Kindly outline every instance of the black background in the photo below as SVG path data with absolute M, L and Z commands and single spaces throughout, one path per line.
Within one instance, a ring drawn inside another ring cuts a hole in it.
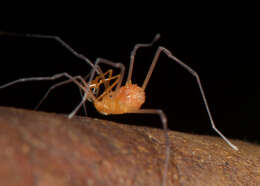
M 127 12 L 109 9 L 105 11 L 96 10 L 95 15 L 86 11 L 79 15 L 70 12 L 62 13 L 56 12 L 56 16 L 49 16 L 45 15 L 41 18 L 29 17 L 15 23 L 11 22 L 2 25 L 1 30 L 20 33 L 33 33 L 59 36 L 76 50 L 86 56 L 94 62 L 97 57 L 102 57 L 117 62 L 122 62 L 128 70 L 130 53 L 136 43 L 143 43 L 150 42 L 157 32 L 161 34 L 161 38 L 152 48 L 140 49 L 136 57 L 133 82 L 141 85 L 144 79 L 155 52 L 159 45 L 165 46 L 177 57 L 193 68 L 200 76 L 216 126 L 228 137 L 255 142 L 259 141 L 260 120 L 259 115 L 260 94 L 259 79 L 259 33 L 256 28 L 258 23 L 253 21 L 256 17 L 252 11 L 250 15 L 240 10 L 233 12 L 228 8 L 214 11 L 208 7 L 205 12 L 195 12 L 185 15 L 189 11 L 183 12 L 175 12 L 166 8 L 167 14 L 162 14 L 164 10 L 151 10 L 147 13 L 143 8 L 138 13 L 134 10 Z M 165 111 L 169 121 L 169 128 L 173 130 L 210 135 L 216 135 L 211 127 L 195 78 L 173 61 L 162 54 L 146 90 L 147 98 L 143 108 L 159 108 Z M 78 59 L 54 40 L 13 37 L 0 35 L 0 84 L 4 84 L 19 78 L 27 77 L 50 76 L 57 73 L 67 72 L 72 75 L 86 75 L 91 69 L 89 65 Z M 0 90 L 0 105 L 5 106 L 33 109 L 46 91 L 54 82 L 30 82 L 22 83 Z M 65 85 L 52 92 L 39 109 L 44 111 L 69 114 L 80 101 L 80 95 L 77 87 L 72 85 Z M 130 114 L 119 116 L 103 116 L 97 113 L 91 104 L 87 104 L 89 117 L 107 118 L 114 121 L 161 128 L 159 117 L 150 115 L 134 115 Z M 78 115 L 84 115 L 81 110 Z

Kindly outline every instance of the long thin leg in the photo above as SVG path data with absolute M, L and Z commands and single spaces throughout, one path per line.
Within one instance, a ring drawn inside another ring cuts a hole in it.
M 86 102 L 87 98 L 89 92 L 85 92 L 83 97 L 81 101 L 73 111 L 69 114 L 68 118 L 71 119 L 76 113 L 82 105 Z
M 35 110 L 39 108 L 39 107 L 46 98 L 50 93 L 52 90 L 62 85 L 72 82 L 72 79 L 68 79 L 68 80 L 63 81 L 53 85 L 54 86 L 51 86 L 42 98 L 34 109 L 35 109 Z M 85 76 L 83 80 L 81 76 L 74 76 L 73 79 L 78 79 L 82 82 L 85 82 L 85 78 L 86 80 L 90 74 L 89 72 L 89 75 Z M 82 90 L 83 92 L 86 90 L 81 87 L 79 87 L 80 92 L 82 99 L 83 97 Z M 112 75 L 112 70 L 111 73 L 109 72 L 104 73 L 105 76 L 107 73 L 111 74 L 111 75 L 109 75 L 109 78 L 110 80 Z M 85 105 L 83 105 L 85 113 L 86 113 L 86 109 Z M 89 86 L 91 87 L 92 86 L 92 82 Z M 86 84 L 87 83 L 84 83 L 84 87 Z M 106 78 L 105 80 L 107 80 Z
M 81 76 L 78 76 L 74 77 L 65 72 L 63 73 L 55 74 L 55 75 L 48 77 L 38 77 L 24 78 L 13 81 L 1 86 L 0 85 L 0 89 L 5 88 L 9 86 L 13 85 L 17 83 L 31 81 L 39 81 L 50 80 L 54 80 L 58 79 L 62 77 L 66 77 L 76 84 L 79 87 L 83 90 L 86 91 L 85 90 L 88 85 L 85 81 Z M 83 98 L 82 99 L 81 103 L 79 105 L 81 106 L 87 99 L 88 94 L 85 92 L 85 94 Z M 72 114 L 72 112 L 68 117 L 70 118 L 75 115 L 75 114 L 77 110 Z M 93 94 L 90 91 L 90 95 L 93 99 L 95 98 Z M 77 81 L 78 78 L 81 81 Z
M 86 103 L 85 105 L 86 101 L 85 103 L 84 101 L 83 108 L 85 115 L 87 115 Z M 87 80 L 87 78 L 89 78 L 91 74 L 91 70 L 85 77 L 84 75 L 84 79 Z M 80 87 L 79 89 L 81 97 L 82 99 L 83 97 L 83 92 L 84 92 Z M 99 72 L 99 74 L 103 74 L 103 73 L 99 66 L 96 66 Z M 94 92 L 93 93 L 94 95 Z
M 235 150 L 238 150 L 238 147 L 231 143 L 216 127 L 211 114 L 206 97 L 200 80 L 199 76 L 196 71 L 195 71 L 190 67 L 180 60 L 173 55 L 172 54 L 170 51 L 165 48 L 160 46 L 157 50 L 151 65 L 146 77 L 143 84 L 142 88 L 145 89 L 153 71 L 156 64 L 158 60 L 160 53 L 163 52 L 170 58 L 176 62 L 180 65 L 195 77 L 201 93 L 205 107 L 207 111 L 210 121 L 212 127 L 225 141 L 227 143 Z
M 72 54 L 81 59 L 87 63 L 99 74 L 100 72 L 98 68 L 85 56 L 84 55 L 79 53 L 76 51 L 68 44 L 64 41 L 58 36 L 52 35 L 32 34 L 23 34 L 19 33 L 9 32 L 0 31 L 0 35 L 14 36 L 23 37 L 36 38 L 47 39 L 51 39 L 55 40 L 72 53 Z
M 76 51 L 68 44 L 64 41 L 58 36 L 52 35 L 32 34 L 25 34 L 10 32 L 0 31 L 0 35 L 14 36 L 21 37 L 37 38 L 46 39 L 51 39 L 55 40 L 72 53 L 72 54 L 86 62 L 93 68 L 96 73 L 100 74 L 102 73 L 101 69 L 94 65 L 87 57 L 82 54 L 81 54 Z M 84 104 L 84 109 L 86 113 L 86 110 L 85 106 Z
M 159 109 L 141 109 L 131 113 L 149 114 L 155 114 L 159 115 L 162 123 L 165 136 L 165 143 L 166 147 L 165 152 L 165 159 L 163 175 L 162 186 L 166 186 L 168 170 L 170 154 L 170 146 L 168 134 L 167 118 L 163 111 Z
M 156 34 L 154 38 L 150 43 L 146 44 L 147 43 L 141 44 L 136 44 L 134 47 L 134 48 L 131 53 L 130 58 L 130 62 L 128 74 L 127 81 L 128 82 L 132 79 L 133 65 L 134 65 L 135 57 L 136 53 L 139 48 L 150 47 L 160 38 L 160 34 Z
M 37 105 L 34 109 L 37 110 L 42 103 L 50 93 L 52 90 L 58 87 L 68 83 L 73 82 L 73 80 L 74 79 L 75 80 L 79 79 L 83 86 L 81 86 L 79 87 L 82 98 L 83 96 L 81 92 L 82 91 L 84 91 L 84 87 L 86 83 L 85 84 L 81 82 L 83 82 L 84 81 L 81 76 L 75 76 L 74 75 L 73 79 L 70 79 L 60 82 L 51 86 L 48 90 L 44 95 Z
M 23 78 L 15 80 L 1 86 L 0 85 L 0 89 L 2 89 L 13 85 L 18 83 L 32 81 L 41 81 L 54 80 L 58 79 L 62 77 L 66 77 L 70 79 L 80 87 L 82 87 L 83 88 L 81 84 L 72 78 L 74 77 L 65 72 L 62 73 L 56 74 L 52 76 L 46 77 L 35 77 Z

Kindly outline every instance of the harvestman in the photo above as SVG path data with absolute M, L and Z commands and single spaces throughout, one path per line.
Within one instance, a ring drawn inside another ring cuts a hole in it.
M 63 84 L 70 82 L 74 82 L 85 93 L 81 101 L 73 111 L 69 114 L 68 118 L 72 118 L 80 108 L 87 101 L 93 102 L 94 106 L 100 113 L 105 115 L 112 114 L 137 113 L 146 114 L 156 114 L 160 116 L 165 134 L 165 145 L 166 143 L 164 172 L 163 176 L 162 185 L 166 186 L 168 168 L 170 153 L 170 149 L 169 138 L 167 132 L 168 129 L 167 124 L 167 118 L 163 111 L 159 109 L 140 109 L 145 100 L 145 89 L 149 81 L 155 66 L 161 53 L 165 53 L 169 58 L 176 62 L 195 77 L 203 99 L 204 104 L 210 120 L 211 126 L 225 141 L 229 145 L 235 150 L 239 149 L 229 141 L 215 126 L 200 79 L 198 74 L 193 69 L 177 58 L 167 49 L 165 47 L 159 46 L 155 54 L 145 79 L 141 88 L 136 84 L 132 84 L 131 80 L 136 53 L 139 48 L 146 47 L 151 47 L 155 41 L 159 40 L 160 34 L 156 35 L 152 42 L 144 44 L 136 44 L 131 53 L 130 61 L 130 65 L 126 82 L 123 86 L 122 81 L 124 76 L 125 68 L 122 63 L 115 63 L 106 59 L 101 58 L 97 58 L 94 64 L 87 58 L 83 55 L 78 53 L 57 36 L 42 35 L 34 34 L 21 34 L 0 32 L 0 35 L 12 35 L 29 37 L 54 39 L 70 51 L 76 56 L 89 64 L 93 68 L 88 83 L 82 76 L 72 76 L 65 72 L 63 73 L 56 74 L 50 77 L 38 77 L 24 78 L 13 81 L 1 86 L 0 89 L 10 86 L 16 83 L 30 81 L 52 80 L 64 77 L 69 79 L 61 82 L 50 87 L 48 91 L 38 105 L 37 108 L 50 92 L 53 89 Z M 99 66 L 100 62 L 119 69 L 120 69 L 120 74 L 113 76 L 113 71 L 111 69 L 104 73 Z M 100 88 L 101 84 L 105 87 L 104 91 L 100 94 Z M 94 73 L 98 73 L 97 77 Z M 113 81 L 113 83 L 109 82 Z

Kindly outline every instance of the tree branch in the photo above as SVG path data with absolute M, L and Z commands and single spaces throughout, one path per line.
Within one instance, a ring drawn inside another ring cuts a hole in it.
M 49 186 L 114 185 L 112 186 L 122 185 L 126 186 L 130 185 L 155 186 L 161 185 L 164 161 L 164 135 L 162 130 L 144 127 L 138 127 L 85 117 L 75 117 L 69 120 L 63 115 L 17 109 L 4 107 L 0 107 L 0 185 L 11 186 L 23 185 L 30 186 L 36 185 Z M 240 148 L 238 152 L 231 149 L 221 138 L 187 134 L 178 132 L 170 131 L 171 153 L 168 177 L 168 186 L 175 185 L 195 186 L 218 185 L 260 185 L 260 147 L 255 145 L 239 141 L 232 141 Z

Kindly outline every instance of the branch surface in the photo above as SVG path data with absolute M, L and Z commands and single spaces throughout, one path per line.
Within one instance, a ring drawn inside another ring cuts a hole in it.
M 121 185 L 128 186 L 132 185 L 153 186 L 161 185 L 165 153 L 164 136 L 162 130 L 117 123 L 85 117 L 75 117 L 69 120 L 65 115 L 40 112 L 4 107 L 0 107 L 0 186 L 84 186 L 88 185 L 99 186 L 109 185 L 117 186 Z M 239 148 L 238 152 L 229 147 L 220 137 L 213 137 L 194 135 L 170 131 L 171 155 L 168 176 L 168 186 L 177 185 L 193 186 L 242 185 L 260 185 L 260 146 L 232 140 Z

